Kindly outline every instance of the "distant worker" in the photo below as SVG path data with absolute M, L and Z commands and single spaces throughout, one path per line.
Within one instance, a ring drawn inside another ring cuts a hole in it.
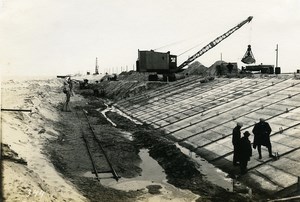
M 240 167 L 241 174 L 243 174 L 247 173 L 247 166 L 249 160 L 250 162 L 250 158 L 252 155 L 252 150 L 251 143 L 248 138 L 250 135 L 251 134 L 247 131 L 246 131 L 240 141 L 239 151 L 239 155 Z
M 73 82 L 70 76 L 68 79 L 68 82 L 70 90 L 70 96 L 74 96 L 73 86 Z
M 71 95 L 69 83 L 66 81 L 64 81 L 63 92 L 64 92 L 66 96 L 66 100 L 63 106 L 63 107 L 62 111 L 71 112 L 69 105 Z
M 253 148 L 256 149 L 256 147 L 257 147 L 259 155 L 259 159 L 262 159 L 261 150 L 261 145 L 268 147 L 269 157 L 274 157 L 274 155 L 272 153 L 272 146 L 270 140 L 270 134 L 272 130 L 269 124 L 262 118 L 260 118 L 260 122 L 256 123 L 252 131 L 254 135 Z
M 239 145 L 241 137 L 241 129 L 243 125 L 241 122 L 238 122 L 236 126 L 233 130 L 232 135 L 232 143 L 234 148 L 233 151 L 233 165 L 236 166 L 238 165 L 239 159 L 239 154 L 238 149 L 239 151 Z

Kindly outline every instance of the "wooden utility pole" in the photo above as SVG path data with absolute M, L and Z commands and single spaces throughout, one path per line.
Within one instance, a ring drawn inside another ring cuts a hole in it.
M 278 67 L 278 43 L 276 46 L 276 67 Z

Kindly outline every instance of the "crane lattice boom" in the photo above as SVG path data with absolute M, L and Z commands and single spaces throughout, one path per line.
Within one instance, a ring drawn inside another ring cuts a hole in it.
M 225 33 L 215 39 L 208 44 L 195 54 L 194 55 L 190 57 L 184 62 L 179 66 L 178 67 L 179 71 L 181 69 L 192 62 L 199 57 L 218 44 L 240 28 L 247 23 L 248 23 L 252 20 L 253 16 L 249 16 L 248 18 L 237 25 Z

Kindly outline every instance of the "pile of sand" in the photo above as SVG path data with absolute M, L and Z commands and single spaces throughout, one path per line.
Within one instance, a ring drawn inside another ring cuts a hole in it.
M 200 75 L 205 76 L 207 72 L 207 67 L 206 67 L 199 62 L 197 61 L 194 62 L 188 66 L 188 68 L 183 71 L 184 74 L 191 75 Z
M 229 62 L 221 61 L 217 61 L 209 67 L 207 71 L 208 75 L 214 76 L 215 75 L 225 75 L 229 74 L 229 71 L 227 67 L 228 63 Z M 237 73 L 239 71 L 237 65 L 237 63 L 230 63 L 233 65 L 232 70 L 231 74 L 232 73 Z
M 127 72 L 123 72 L 118 75 L 118 79 L 120 80 L 141 81 L 147 81 L 148 79 L 149 74 L 152 74 L 150 73 L 145 72 L 143 73 L 134 71 L 131 71 Z

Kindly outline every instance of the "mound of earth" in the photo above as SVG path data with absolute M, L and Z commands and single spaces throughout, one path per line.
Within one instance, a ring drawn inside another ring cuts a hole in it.
M 199 62 L 197 61 L 194 62 L 188 66 L 189 67 L 182 72 L 186 75 L 200 75 L 205 76 L 207 73 L 207 67 L 206 67 Z
M 85 90 L 85 94 L 88 95 L 94 95 L 100 97 L 107 98 L 115 100 L 118 100 L 133 96 L 134 95 L 139 94 L 147 90 L 155 89 L 162 86 L 169 84 L 165 82 L 153 81 L 155 82 L 147 81 L 141 81 L 126 79 L 123 80 L 111 81 L 105 81 L 98 83 L 89 84 L 88 89 Z
M 238 73 L 238 70 L 237 63 L 230 63 L 232 65 L 232 69 L 228 69 L 228 65 L 229 63 L 224 61 L 217 61 L 209 67 L 207 71 L 208 74 L 211 75 L 225 75 L 233 73 Z

